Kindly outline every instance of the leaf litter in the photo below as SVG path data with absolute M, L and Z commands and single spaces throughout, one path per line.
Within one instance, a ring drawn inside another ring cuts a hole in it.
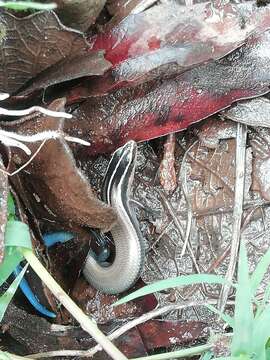
M 9 129 L 28 133 L 49 123 L 52 128 L 59 127 L 70 136 L 79 136 L 92 142 L 87 153 L 78 146 L 67 147 L 61 140 L 43 149 L 27 170 L 18 175 L 17 180 L 27 190 L 24 178 L 35 176 L 36 183 L 29 185 L 52 188 L 57 197 L 57 190 L 66 189 L 79 172 L 83 172 L 98 195 L 109 157 L 100 154 L 110 152 L 130 138 L 143 141 L 188 128 L 191 124 L 209 116 L 242 99 L 266 94 L 269 89 L 268 54 L 266 50 L 269 40 L 268 7 L 263 8 L 248 19 L 252 22 L 241 29 L 237 13 L 248 15 L 255 9 L 249 3 L 236 7 L 228 4 L 227 9 L 235 14 L 235 25 L 241 34 L 235 42 L 215 53 L 217 61 L 211 63 L 212 55 L 200 60 L 196 63 L 192 60 L 174 67 L 171 73 L 158 67 L 174 62 L 174 58 L 164 54 L 162 60 L 154 61 L 146 74 L 141 74 L 140 61 L 155 60 L 156 52 L 163 51 L 172 40 L 170 31 L 161 47 L 151 33 L 144 33 L 142 37 L 148 44 L 146 50 L 138 45 L 139 37 L 126 45 L 121 60 L 114 58 L 112 43 L 116 40 L 109 36 L 106 44 L 100 40 L 106 38 L 112 29 L 120 28 L 131 21 L 131 17 L 149 25 L 148 20 L 155 21 L 155 13 L 158 7 L 145 6 L 139 11 L 135 0 L 133 15 L 118 14 L 119 9 L 110 7 L 115 16 L 107 26 L 109 31 L 91 38 L 94 50 L 104 50 L 105 61 L 102 54 L 98 55 L 105 65 L 109 58 L 114 68 L 104 67 L 95 73 L 86 71 L 73 77 L 65 76 L 54 81 L 55 67 L 69 61 L 62 57 L 24 77 L 16 76 L 20 82 L 14 83 L 9 79 L 1 82 L 1 91 L 16 91 L 35 75 L 41 76 L 45 70 L 43 85 L 34 85 L 38 78 L 33 80 L 33 88 L 28 88 L 29 92 L 65 81 L 96 74 L 83 94 L 89 99 L 76 108 L 73 119 L 62 121 L 36 117 L 8 124 Z M 225 275 L 231 258 L 236 261 L 235 254 L 230 255 L 231 235 L 235 226 L 235 154 L 239 137 L 234 123 L 223 118 L 237 121 L 249 126 L 244 159 L 245 171 L 243 210 L 238 209 L 238 225 L 234 232 L 236 236 L 247 242 L 250 265 L 252 270 L 269 246 L 269 196 L 268 158 L 270 137 L 268 129 L 256 125 L 268 126 L 269 101 L 267 96 L 241 102 L 199 125 L 166 140 L 160 139 L 140 144 L 134 187 L 134 199 L 144 206 L 136 209 L 143 234 L 147 241 L 147 258 L 142 280 L 147 284 L 164 278 L 187 274 L 210 272 Z M 124 324 L 131 317 L 143 316 L 144 310 L 152 312 L 157 304 L 165 311 L 158 314 L 163 320 L 149 322 L 133 331 L 129 338 L 125 335 L 123 348 L 127 350 L 133 339 L 137 339 L 137 349 L 130 348 L 130 356 L 146 355 L 144 352 L 174 344 L 182 344 L 207 336 L 208 324 L 218 327 L 213 314 L 195 304 L 219 297 L 220 286 L 197 285 L 165 291 L 145 299 L 144 303 L 134 302 L 115 312 L 109 306 L 116 298 L 98 294 L 82 279 L 76 277 L 67 285 L 84 310 L 106 326 L 112 321 Z M 64 196 L 67 203 L 58 207 L 58 201 L 52 203 L 46 191 L 25 191 L 23 202 L 29 205 L 30 215 L 35 224 L 35 233 L 53 229 L 77 216 L 81 219 L 80 213 L 69 215 L 71 197 Z M 79 240 L 72 245 L 58 246 L 46 253 L 44 259 L 49 263 L 54 261 L 53 272 L 56 277 L 61 278 L 60 256 L 55 256 L 57 252 L 67 254 L 69 259 L 85 251 Z M 48 164 L 52 164 L 52 168 L 59 169 L 61 164 L 54 159 L 54 154 L 63 151 L 63 162 L 72 172 L 62 174 L 63 179 L 71 182 L 50 186 L 50 182 L 57 172 L 50 174 Z M 80 33 L 68 30 L 68 34 L 82 51 L 88 46 Z M 28 344 L 16 332 L 16 325 L 7 321 L 14 339 L 22 340 L 27 354 L 31 351 Z M 93 204 L 101 205 L 88 185 L 82 192 L 81 198 L 90 193 Z M 50 205 L 57 214 L 48 226 L 48 209 Z M 66 347 L 75 348 L 74 339 L 76 330 L 73 326 L 74 333 L 66 342 Z M 101 223 L 86 223 L 102 228 L 109 218 L 107 213 Z M 13 155 L 13 161 L 19 165 L 22 155 L 20 151 Z M 266 20 L 262 29 L 256 22 L 262 14 Z M 207 4 L 195 5 L 195 14 L 200 14 L 200 8 L 207 8 Z M 41 207 L 47 203 L 47 214 L 38 215 Z M 200 18 L 196 31 L 199 35 L 204 29 Z M 163 171 L 160 167 L 161 158 L 170 165 Z M 163 179 L 172 181 L 168 186 L 158 178 L 161 169 Z M 131 56 L 130 43 L 136 47 L 135 57 Z M 94 98 L 90 87 L 100 86 Z M 27 21 L 40 20 L 42 15 L 34 15 Z M 183 302 L 192 300 L 192 306 L 178 306 Z M 131 88 L 127 88 L 122 79 L 133 82 Z M 24 22 L 12 18 L 17 28 Z M 121 72 L 122 66 L 130 67 L 131 72 Z M 225 18 L 225 31 L 232 17 Z M 49 22 L 56 19 L 55 15 L 47 15 Z M 112 93 L 105 94 L 117 85 L 119 89 Z M 185 328 L 186 320 L 193 321 L 189 328 Z M 35 351 L 42 351 L 41 345 L 37 344 Z M 159 334 L 164 331 L 165 335 L 157 338 L 155 331 Z M 147 335 L 152 332 L 152 336 L 146 345 Z M 89 241 L 84 232 L 84 246 Z M 179 336 L 180 326 L 184 326 L 184 332 Z M 236 202 L 242 202 L 237 191 Z M 203 60 L 210 60 L 207 64 L 199 65 Z M 198 328 L 197 336 L 190 330 Z M 58 22 L 58 32 L 64 29 Z M 250 32 L 258 31 L 246 40 Z M 129 40 L 125 32 L 122 41 Z M 196 46 L 188 50 L 195 54 Z M 65 322 L 69 321 L 68 315 L 64 313 Z M 78 92 L 76 101 L 82 101 Z M 269 282 L 269 273 L 263 283 Z M 234 292 L 228 291 L 229 300 Z M 85 342 L 85 349 L 90 347 L 89 343 Z M 241 78 L 242 73 L 247 74 L 246 78 Z M 168 339 L 168 330 L 173 331 Z M 151 45 L 159 48 L 150 50 Z M 67 90 L 68 101 L 71 93 Z M 35 193 L 34 199 L 28 194 Z M 152 50 L 151 57 L 146 53 Z

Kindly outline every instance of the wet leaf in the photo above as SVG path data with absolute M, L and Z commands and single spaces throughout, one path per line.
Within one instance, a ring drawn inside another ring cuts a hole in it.
M 110 14 L 114 16 L 110 24 L 111 27 L 111 23 L 118 24 L 118 23 L 129 15 L 133 14 L 137 14 L 145 10 L 156 3 L 156 0 L 123 0 L 117 1 L 113 0 L 109 0 L 106 2 L 106 6 Z
M 159 348 L 168 348 L 174 345 L 181 345 L 201 339 L 207 336 L 208 331 L 208 325 L 202 322 L 190 321 L 189 322 L 175 321 L 151 320 L 139 325 L 138 328 L 144 343 L 148 351 Z
M 270 171 L 269 173 L 270 167 L 269 169 L 270 159 L 269 155 L 270 147 L 270 128 L 257 128 L 256 132 L 252 134 L 250 142 L 251 144 L 253 155 L 253 161 L 252 184 L 252 190 L 259 192 L 264 199 L 269 200 L 270 198 L 270 186 L 269 179 Z
M 160 183 L 165 191 L 172 191 L 176 188 L 177 184 L 175 169 L 175 159 L 174 155 L 175 151 L 175 136 L 174 134 L 170 134 L 165 141 L 164 146 L 163 144 L 164 150 L 163 158 L 161 161 L 159 169 L 159 177 Z
M 266 127 L 270 127 L 270 101 L 264 97 L 259 97 L 261 98 L 251 99 L 252 100 L 238 102 L 235 106 L 230 107 L 222 112 L 222 116 L 237 122 L 240 122 L 249 126 L 257 127 L 260 126 Z
M 4 238 L 5 230 L 8 214 L 7 215 L 8 199 L 8 175 L 0 171 L 0 265 L 3 260 L 4 254 Z M 0 168 L 5 169 L 1 156 L 0 157 Z
M 17 18 L 11 14 L 5 13 L 0 13 L 0 91 L 11 93 L 15 92 L 30 79 L 42 71 L 66 57 L 71 58 L 80 54 L 88 46 L 81 33 L 63 26 L 57 17 L 53 12 L 40 12 L 24 18 Z
M 88 76 L 93 76 L 102 75 L 112 66 L 108 61 L 104 59 L 103 51 L 98 51 L 91 53 L 87 53 L 70 58 L 66 58 L 58 62 L 47 69 L 43 71 L 36 76 L 31 83 L 31 85 L 26 87 L 26 89 L 20 92 L 20 95 L 26 95 L 38 89 L 44 89 L 50 86 L 75 79 Z
M 93 93 L 97 87 L 103 94 L 114 88 L 130 84 L 134 85 L 163 75 L 168 76 L 185 71 L 194 66 L 212 59 L 219 59 L 243 44 L 249 35 L 256 32 L 262 32 L 270 27 L 270 6 L 257 8 L 252 1 L 237 5 L 229 3 L 215 2 L 199 3 L 188 7 L 172 2 L 148 7 L 142 2 L 136 5 L 132 2 L 123 8 L 123 12 L 130 11 L 128 16 L 120 18 L 118 23 L 114 18 L 106 27 L 103 32 L 89 39 L 93 50 L 105 49 L 105 58 L 113 64 L 113 70 L 102 80 L 97 81 L 98 85 L 93 85 Z M 149 6 L 153 3 L 148 1 Z
M 191 206 L 194 213 L 201 214 L 216 210 L 220 208 L 230 208 L 233 204 L 234 184 L 235 170 L 234 166 L 235 158 L 235 140 L 222 141 L 216 149 L 207 149 L 205 146 L 195 145 L 192 149 L 189 160 L 191 168 L 190 174 L 187 180 L 193 187 L 190 192 Z
M 79 121 L 83 137 L 91 141 L 91 145 L 88 149 L 88 154 L 109 152 L 131 139 L 138 141 L 147 140 L 185 129 L 190 125 L 215 113 L 229 106 L 237 100 L 261 95 L 269 92 L 270 72 L 269 50 L 270 42 L 270 30 L 260 35 L 252 37 L 240 48 L 218 61 L 196 67 L 181 74 L 171 79 L 151 81 L 130 89 L 120 89 L 106 96 L 94 97 L 89 99 L 81 105 L 72 121 L 68 123 L 71 127 L 67 131 L 76 134 L 75 125 Z
M 62 22 L 66 25 L 78 30 L 82 31 L 86 31 L 95 21 L 105 4 L 106 0 L 81 0 L 77 1 L 63 0 L 56 0 L 58 7 L 57 12 Z

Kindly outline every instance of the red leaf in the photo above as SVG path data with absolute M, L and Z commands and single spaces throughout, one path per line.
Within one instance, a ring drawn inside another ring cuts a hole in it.
M 103 33 L 97 35 L 89 39 L 93 50 L 105 49 L 105 58 L 113 64 L 114 68 L 105 78 L 99 79 L 93 84 L 92 95 L 97 91 L 105 93 L 112 89 L 132 84 L 137 84 L 153 78 L 159 78 L 161 74 L 165 74 L 185 71 L 194 66 L 212 59 L 219 59 L 242 45 L 250 34 L 262 32 L 270 27 L 270 6 L 257 8 L 254 2 L 246 2 L 240 5 L 218 2 L 214 6 L 213 2 L 196 4 L 190 7 L 186 7 L 171 1 L 169 4 L 162 4 L 154 6 L 140 13 L 132 12 L 115 26 L 115 19 L 108 24 Z
M 147 322 L 138 326 L 139 331 L 141 335 L 143 342 L 147 350 L 152 350 L 157 348 L 170 347 L 173 345 L 181 345 L 191 343 L 199 339 L 201 339 L 207 336 L 207 329 L 208 325 L 204 323 L 196 321 L 183 322 L 179 321 L 173 321 L 151 320 Z
M 107 153 L 131 139 L 138 141 L 148 140 L 185 129 L 190 125 L 211 115 L 229 106 L 237 100 L 258 96 L 269 92 L 270 72 L 269 50 L 270 42 L 270 30 L 262 34 L 250 38 L 244 46 L 218 61 L 199 66 L 170 79 L 149 82 L 130 89 L 121 89 L 106 96 L 90 98 L 81 105 L 73 119 L 66 123 L 66 131 L 76 136 L 76 123 L 80 122 L 80 135 L 92 143 L 87 149 L 88 154 Z

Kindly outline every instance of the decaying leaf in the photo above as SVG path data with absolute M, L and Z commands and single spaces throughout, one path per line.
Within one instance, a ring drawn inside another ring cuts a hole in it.
M 40 12 L 24 18 L 17 18 L 11 14 L 5 13 L 0 13 L 0 91 L 10 93 L 14 93 L 29 80 L 36 75 L 50 66 L 67 57 L 71 58 L 77 56 L 85 50 L 87 44 L 83 36 L 80 32 L 67 28 L 61 24 L 54 12 Z
M 211 149 L 215 149 L 218 147 L 220 140 L 236 138 L 236 134 L 237 126 L 235 122 L 229 121 L 223 121 L 216 116 L 213 116 L 204 123 L 199 127 L 198 136 L 200 140 L 201 144 Z
M 196 67 L 170 79 L 151 81 L 129 89 L 121 89 L 107 95 L 90 98 L 80 106 L 73 120 L 66 125 L 72 125 L 68 131 L 76 135 L 76 129 L 72 128 L 75 122 L 79 121 L 82 137 L 92 142 L 87 154 L 109 152 L 131 139 L 138 141 L 147 140 L 185 129 L 190 125 L 227 107 L 237 100 L 262 95 L 269 91 L 270 73 L 269 49 L 270 43 L 270 30 L 260 35 L 249 38 L 246 44 L 220 60 Z
M 105 58 L 113 64 L 113 69 L 108 77 L 98 80 L 98 87 L 105 93 L 114 88 L 126 86 L 126 84 L 133 85 L 152 79 L 179 73 L 201 63 L 214 59 L 219 59 L 242 45 L 251 34 L 262 32 L 270 28 L 270 6 L 258 8 L 254 2 L 246 2 L 239 4 L 232 4 L 228 2 L 214 2 L 198 3 L 188 7 L 181 5 L 176 2 L 170 2 L 152 6 L 141 12 L 132 10 L 133 2 L 127 2 L 127 10 L 131 6 L 132 11 L 127 17 L 120 18 L 118 22 L 114 19 L 105 28 L 103 32 L 89 39 L 93 50 L 105 49 Z M 143 2 L 138 2 L 137 7 L 141 6 Z
M 108 61 L 104 59 L 103 51 L 98 51 L 91 53 L 86 53 L 70 58 L 65 58 L 53 65 L 43 71 L 36 76 L 31 83 L 24 91 L 20 92 L 20 95 L 27 95 L 35 90 L 43 88 L 44 89 L 50 86 L 82 77 L 102 75 L 112 66 Z
M 169 134 L 164 144 L 164 151 L 163 158 L 161 161 L 159 169 L 159 174 L 160 182 L 165 191 L 172 191 L 176 188 L 177 184 L 175 169 L 175 159 L 174 155 L 175 147 L 175 135 L 173 134 Z
M 61 138 L 56 140 L 48 140 L 33 160 L 19 175 L 23 182 L 25 187 L 34 198 L 37 211 L 41 209 L 46 210 L 46 214 L 45 218 L 60 222 L 66 222 L 66 226 L 73 223 L 101 229 L 108 230 L 116 220 L 115 214 L 111 207 L 100 201 L 93 193 L 87 179 L 77 167 L 71 151 L 65 140 Z M 65 119 L 57 119 L 49 117 L 37 116 L 16 126 L 15 125 L 13 130 L 20 134 L 34 134 L 42 131 L 57 130 L 63 130 Z M 14 151 L 15 157 L 15 161 L 20 164 L 26 162 L 28 159 L 22 150 Z M 50 109 L 57 110 L 63 110 L 65 102 L 62 98 L 54 101 L 50 106 Z M 41 142 L 29 145 L 34 154 Z
M 221 142 L 218 147 L 214 150 L 196 144 L 190 153 L 189 152 L 191 170 L 189 180 L 197 183 L 194 185 L 191 193 L 192 203 L 192 211 L 197 214 L 202 212 L 207 213 L 208 211 L 223 208 L 229 208 L 232 206 L 233 202 L 235 171 L 234 165 L 235 159 L 235 140 L 229 140 Z
M 7 174 L 6 174 L 1 171 L 0 172 L 0 263 L 2 262 L 4 255 L 4 242 L 5 228 L 7 220 L 7 208 L 8 188 L 8 178 Z M 3 161 L 1 155 L 0 157 L 0 167 L 1 169 L 5 169 Z
M 78 0 L 74 1 L 66 0 L 55 0 L 58 6 L 57 11 L 62 22 L 66 25 L 81 31 L 86 31 L 95 21 L 105 4 L 106 0 Z
M 174 345 L 183 345 L 187 343 L 202 339 L 207 336 L 208 332 L 208 324 L 203 323 L 198 321 L 190 321 L 188 322 L 174 321 L 151 320 L 147 322 L 139 325 L 138 328 L 146 348 L 149 351 L 160 348 L 169 348 Z
M 256 132 L 252 134 L 251 145 L 253 153 L 253 164 L 252 181 L 253 179 L 252 188 L 254 191 L 258 191 L 265 200 L 270 200 L 270 132 L 268 128 L 257 128 Z
M 270 128 L 270 100 L 264 97 L 259 98 L 253 99 L 246 101 L 240 101 L 235 105 L 227 109 L 222 112 L 222 116 L 237 122 L 240 122 L 249 126 L 258 127 L 262 126 Z
M 117 1 L 113 0 L 109 0 L 106 2 L 106 6 L 110 14 L 114 16 L 110 24 L 113 23 L 115 24 L 118 23 L 129 15 L 133 14 L 137 14 L 145 10 L 149 7 L 153 5 L 158 1 L 156 0 L 123 0 Z

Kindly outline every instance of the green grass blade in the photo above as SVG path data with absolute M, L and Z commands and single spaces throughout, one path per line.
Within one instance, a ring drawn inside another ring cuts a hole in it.
M 252 302 L 252 294 L 250 281 L 249 274 L 247 252 L 244 243 L 241 243 L 239 255 L 238 266 L 238 284 L 236 294 L 235 304 L 234 325 L 234 334 L 232 342 L 231 351 L 232 356 L 249 355 L 251 354 L 252 331 L 254 319 L 253 315 Z
M 212 359 L 213 360 L 251 360 L 251 358 L 249 356 L 245 355 L 239 355 L 241 356 L 236 356 L 220 357 Z
M 250 279 L 251 283 L 251 291 L 254 296 L 259 286 L 262 281 L 264 276 L 268 269 L 270 264 L 270 247 L 265 254 L 263 256 L 257 265 Z
M 29 9 L 40 10 L 51 10 L 56 8 L 58 6 L 54 3 L 48 4 L 37 3 L 29 1 L 5 1 L 7 2 L 0 1 L 0 7 L 3 7 L 14 10 L 25 10 Z
M 253 330 L 252 352 L 256 355 L 255 356 L 254 358 L 262 360 L 266 360 L 266 349 L 267 345 L 270 335 L 270 305 L 268 305 L 263 311 L 258 318 L 256 318 Z
M 114 303 L 113 306 L 116 306 L 122 304 L 139 297 L 156 292 L 171 288 L 189 285 L 204 283 L 212 284 L 214 283 L 219 284 L 223 284 L 227 281 L 222 277 L 217 275 L 209 274 L 194 274 L 192 275 L 187 275 L 158 281 L 152 284 L 146 286 L 128 295 Z
M 3 318 L 7 308 L 15 293 L 18 287 L 20 282 L 23 277 L 28 265 L 29 264 L 27 264 L 20 273 L 15 279 L 5 293 L 0 298 L 0 322 L 1 322 Z
M 32 245 L 28 226 L 22 222 L 10 220 L 7 223 L 5 231 L 5 256 L 3 261 L 0 265 L 0 286 L 3 284 L 21 261 L 23 257 L 20 251 L 21 248 L 25 248 L 32 249 Z
M 214 354 L 213 353 L 210 349 L 209 351 L 207 351 L 203 354 L 202 355 L 200 358 L 200 360 L 209 360 L 213 359 Z
M 17 248 L 12 247 L 8 247 L 5 251 L 5 256 L 3 261 L 0 265 L 0 286 L 5 282 L 14 270 L 19 263 L 23 260 L 23 256 L 22 255 L 17 249 Z
M 8 220 L 15 220 L 16 211 L 15 208 L 15 204 L 11 193 L 9 191 L 8 198 Z
M 10 356 L 5 353 L 1 351 L 0 352 L 0 359 L 3 360 L 12 360 Z
M 207 344 L 203 345 L 195 346 L 189 348 L 170 352 L 162 353 L 163 354 L 150 355 L 137 358 L 133 358 L 132 360 L 169 360 L 179 358 L 184 358 L 189 357 L 200 354 L 211 349 L 212 345 L 213 344 Z
M 233 356 L 229 356 L 227 357 L 221 357 L 211 359 L 213 360 L 251 360 L 248 357 L 244 356 L 243 357 L 241 356 L 242 357 L 238 356 L 239 357 Z
M 234 326 L 234 321 L 232 317 L 224 313 L 217 309 L 213 306 L 210 304 L 206 304 L 206 307 L 211 311 L 220 316 L 221 319 L 225 322 L 231 327 L 233 328 Z
M 5 247 L 10 247 L 8 246 L 17 247 L 22 247 L 30 249 L 32 249 L 32 246 L 30 234 L 28 225 L 24 223 L 19 221 L 11 220 L 12 221 L 8 221 L 6 226 L 5 233 Z

